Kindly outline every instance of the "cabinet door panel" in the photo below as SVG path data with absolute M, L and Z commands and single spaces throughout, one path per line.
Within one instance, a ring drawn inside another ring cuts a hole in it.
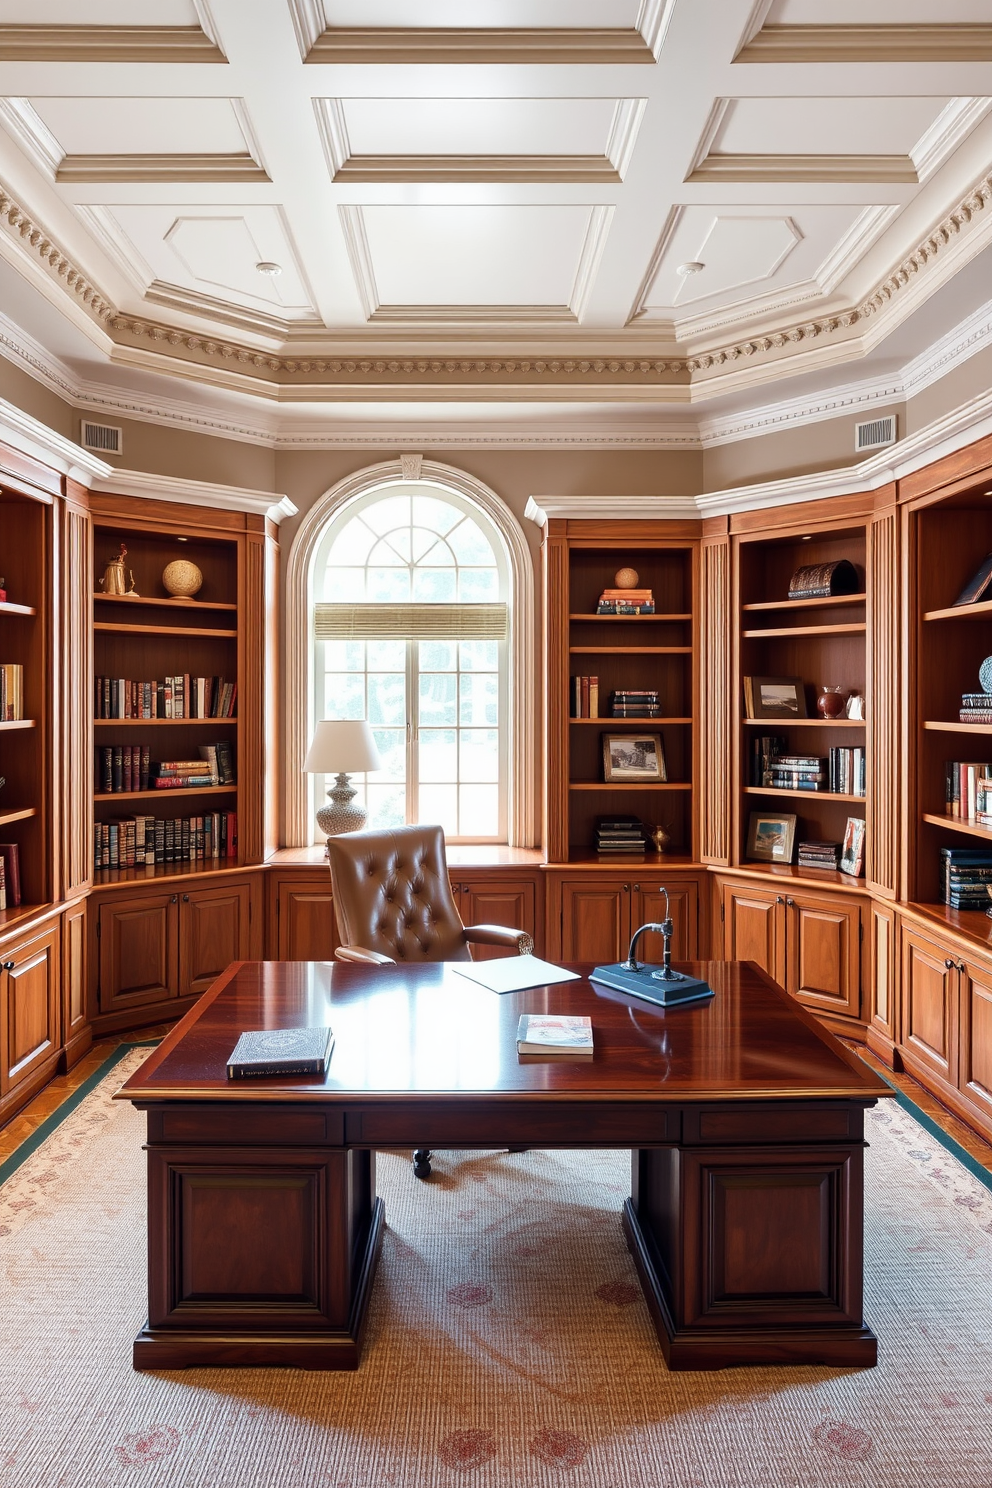
M 566 961 L 590 961 L 598 963 L 613 963 L 625 957 L 629 946 L 629 884 L 612 881 L 598 882 L 567 881 L 562 884 L 562 959 Z
M 933 1072 L 953 1086 L 958 1082 L 958 972 L 945 966 L 946 953 L 943 948 L 911 930 L 903 929 L 903 1045 L 907 1054 L 920 1060 Z
M 834 896 L 817 899 L 804 895 L 787 898 L 788 979 L 787 990 L 808 1006 L 856 1018 L 860 1012 L 860 904 Z
M 99 989 L 99 1010 L 104 1013 L 175 998 L 178 994 L 177 959 L 177 932 L 178 894 L 163 893 L 101 904 L 98 911 L 99 957 L 100 976 Z
M 250 957 L 249 888 L 247 882 L 208 889 L 196 889 L 182 894 L 180 914 L 180 996 L 194 995 L 205 990 L 232 961 Z
M 694 881 L 674 881 L 664 884 L 668 891 L 671 916 L 673 921 L 672 953 L 675 960 L 694 960 L 698 954 L 698 887 Z M 658 884 L 652 885 L 645 881 L 634 885 L 631 911 L 632 919 L 632 932 L 645 923 L 662 921 L 665 916 L 665 899 Z M 663 954 L 663 938 L 655 932 L 649 932 L 638 943 L 638 958 L 660 964 Z
M 537 942 L 536 887 L 532 881 L 468 875 L 462 870 L 458 870 L 456 880 L 458 888 L 457 899 L 460 913 L 464 924 L 493 924 L 525 931 Z M 472 948 L 473 959 L 480 960 L 509 954 L 499 948 L 477 945 Z
M 85 943 L 86 921 L 86 903 L 82 900 L 66 912 L 63 921 L 63 940 L 62 999 L 64 1040 L 67 1044 L 85 1030 L 87 1022 L 86 989 L 86 958 Z
M 5 951 L 4 960 L 14 962 L 3 978 L 5 1001 L 3 1011 L 4 1026 L 3 1059 L 0 1074 L 4 1094 L 30 1076 L 42 1062 L 57 1050 L 60 1040 L 60 1015 L 59 938 L 57 930 L 52 930 Z
M 975 964 L 969 964 L 966 973 L 961 980 L 961 1056 L 960 1089 L 981 1107 L 986 1117 L 992 1116 L 992 971 Z
M 723 890 L 725 953 L 727 959 L 738 961 L 753 961 L 777 981 L 784 983 L 783 946 L 784 933 L 782 899 L 777 894 L 726 883 Z
M 276 958 L 288 960 L 333 960 L 336 946 L 340 943 L 335 922 L 329 872 L 325 871 L 318 882 L 308 880 L 279 881 L 276 891 Z

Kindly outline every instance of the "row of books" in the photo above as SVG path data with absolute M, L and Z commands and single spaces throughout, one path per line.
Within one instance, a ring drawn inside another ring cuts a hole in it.
M 142 681 L 104 676 L 95 677 L 95 718 L 100 719 L 138 719 L 227 718 L 235 716 L 237 684 L 219 677 L 194 677 L 189 674 L 178 674 L 159 681 Z
M 597 817 L 595 846 L 598 853 L 636 853 L 643 854 L 647 845 L 647 836 L 643 822 L 635 816 L 626 814 Z
M 986 887 L 992 885 L 992 850 L 952 848 L 940 848 L 940 894 L 942 901 L 950 907 L 961 909 L 988 909 L 992 903 Z
M 599 676 L 589 675 L 573 675 L 570 679 L 570 712 L 572 718 L 597 718 L 599 714 Z
M 615 689 L 611 695 L 611 716 L 615 718 L 639 717 L 652 718 L 660 716 L 661 712 L 660 695 L 658 689 Z
M 762 778 L 761 785 L 777 789 L 817 791 L 822 790 L 827 779 L 826 760 L 817 756 L 784 753 L 771 756 Z
M 23 704 L 23 665 L 19 663 L 0 664 L 0 721 L 18 721 L 24 719 Z
M 985 762 L 945 761 L 945 811 L 952 816 L 992 823 L 992 763 Z
M 159 865 L 174 862 L 204 862 L 235 858 L 237 854 L 237 814 L 233 812 L 212 812 L 183 818 L 165 819 L 142 815 L 96 823 L 94 830 L 94 865 L 96 869 Z
M 801 841 L 798 846 L 798 867 L 808 869 L 837 871 L 839 864 L 843 845 L 839 842 L 815 840 Z
M 177 787 L 186 788 L 235 784 L 233 749 L 229 740 L 221 740 L 216 743 L 199 746 L 199 757 L 195 760 L 151 761 L 149 744 L 117 744 L 98 747 L 96 754 L 98 770 L 97 790 L 99 794 L 125 793 Z
M 21 901 L 19 854 L 19 845 L 15 843 L 0 843 L 0 910 L 20 905 Z
M 992 692 L 962 693 L 961 707 L 959 711 L 959 721 L 964 722 L 984 723 L 992 727 Z
M 789 754 L 785 752 L 785 740 L 779 736 L 761 736 L 751 742 L 751 781 L 753 785 L 778 789 L 821 791 L 861 796 L 866 795 L 866 761 L 864 746 L 840 746 L 830 748 L 827 758 L 807 754 Z
M 866 759 L 864 746 L 843 747 L 839 746 L 829 749 L 828 786 L 830 791 L 864 797 L 866 793 Z
M 608 588 L 601 592 L 597 605 L 597 615 L 624 615 L 655 614 L 656 608 L 652 589 L 628 589 Z

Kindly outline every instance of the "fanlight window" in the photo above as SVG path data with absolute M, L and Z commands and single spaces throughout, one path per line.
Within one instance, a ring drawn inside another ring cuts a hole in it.
M 352 503 L 327 525 L 314 570 L 317 717 L 369 720 L 385 768 L 376 773 L 352 778 L 369 811 L 368 826 L 388 827 L 415 821 L 439 821 L 451 840 L 506 841 L 508 567 L 501 538 L 481 511 L 453 492 L 417 483 L 380 488 Z

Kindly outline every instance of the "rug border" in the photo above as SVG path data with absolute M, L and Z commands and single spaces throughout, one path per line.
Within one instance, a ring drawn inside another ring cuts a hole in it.
M 987 1168 L 942 1127 L 883 1072 L 878 1070 L 873 1063 L 870 1068 L 891 1088 L 899 1105 L 977 1179 L 992 1192 L 992 1172 Z
M 160 1039 L 122 1042 L 88 1077 L 15 1148 L 12 1154 L 0 1164 L 0 1187 L 4 1184 L 43 1143 L 75 1110 L 81 1103 L 131 1051 L 137 1048 L 153 1048 L 158 1046 Z

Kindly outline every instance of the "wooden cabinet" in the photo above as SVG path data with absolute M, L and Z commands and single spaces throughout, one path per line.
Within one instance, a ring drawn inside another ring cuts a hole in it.
M 175 1002 L 199 995 L 231 961 L 261 954 L 261 933 L 253 933 L 253 886 L 250 879 L 227 878 L 202 884 L 179 879 L 174 890 L 167 886 L 137 894 L 99 896 L 92 912 L 94 923 L 98 1028 L 134 1026 L 137 1022 L 175 1015 Z
M 448 872 L 458 911 L 464 924 L 493 924 L 528 932 L 534 941 L 536 954 L 542 955 L 544 947 L 543 923 L 538 911 L 538 889 L 537 876 L 509 876 L 505 871 L 498 869 L 451 867 Z M 493 947 L 477 945 L 472 948 L 473 959 L 480 960 L 505 955 L 506 951 Z
M 721 881 L 721 904 L 724 935 L 724 955 L 731 960 L 753 960 L 803 1004 L 841 1025 L 859 1020 L 861 1011 L 862 905 L 858 898 L 834 893 L 813 894 L 806 888 L 769 887 L 750 881 Z
M 269 912 L 268 955 L 277 960 L 332 960 L 339 941 L 334 915 L 329 869 L 325 867 L 305 875 L 285 878 L 272 873 L 269 889 Z
M 87 900 L 83 898 L 73 902 L 65 911 L 62 918 L 62 965 L 61 969 L 62 1003 L 63 1066 L 68 1069 L 72 1067 L 92 1044 L 92 1034 L 88 1013 L 86 989 L 86 944 Z
M 3 945 L 0 962 L 0 1112 L 11 1103 L 3 1100 L 21 1087 L 34 1090 L 54 1072 L 61 1044 L 60 973 L 60 943 L 59 924 L 56 920 Z
M 563 876 L 554 880 L 553 891 L 558 923 L 549 924 L 549 953 L 564 961 L 616 962 L 626 957 L 632 933 L 646 923 L 662 921 L 665 911 L 665 898 L 661 891 L 662 884 L 667 888 L 673 924 L 672 956 L 677 960 L 695 959 L 699 953 L 699 887 L 696 879 L 646 875 L 640 870 L 637 877 L 614 874 Z M 646 960 L 661 962 L 662 936 L 649 932 L 639 943 L 638 956 Z

